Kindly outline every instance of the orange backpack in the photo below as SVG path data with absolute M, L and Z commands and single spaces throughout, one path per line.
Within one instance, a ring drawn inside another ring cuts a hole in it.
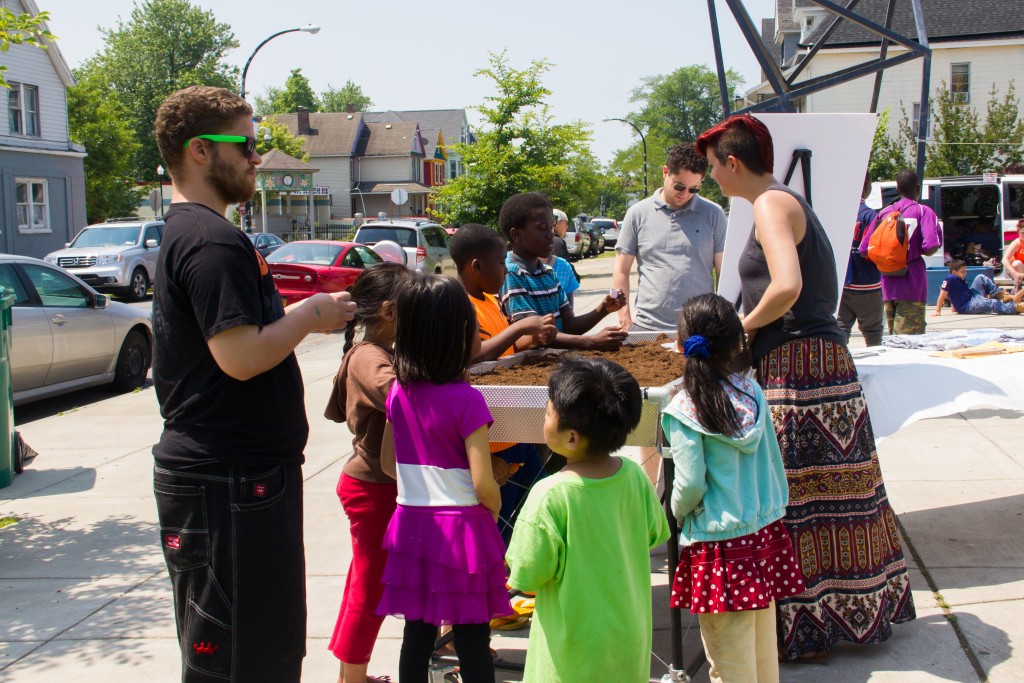
M 907 265 L 909 245 L 909 236 L 907 226 L 899 211 L 893 209 L 878 223 L 870 237 L 867 253 L 867 258 L 875 264 L 881 274 L 892 277 L 905 276 L 908 271 Z

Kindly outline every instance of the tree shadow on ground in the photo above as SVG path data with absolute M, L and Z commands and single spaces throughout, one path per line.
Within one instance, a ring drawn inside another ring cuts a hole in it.
M 26 515 L 0 533 L 0 642 L 37 646 L 25 657 L 17 656 L 5 666 L 31 667 L 43 681 L 47 670 L 59 668 L 66 672 L 66 657 L 75 657 L 76 666 L 144 666 L 150 659 L 148 638 L 174 638 L 173 612 L 155 525 L 126 517 L 113 517 L 85 524 L 70 516 L 46 522 Z M 112 641 L 110 646 L 87 646 L 78 641 Z

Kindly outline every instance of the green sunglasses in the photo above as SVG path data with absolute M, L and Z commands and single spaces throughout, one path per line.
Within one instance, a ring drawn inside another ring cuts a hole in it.
M 195 139 L 203 139 L 216 142 L 235 143 L 243 146 L 243 152 L 246 158 L 252 156 L 256 149 L 257 139 L 254 137 L 235 135 L 215 134 L 205 134 L 192 137 L 183 144 L 186 149 L 190 142 Z

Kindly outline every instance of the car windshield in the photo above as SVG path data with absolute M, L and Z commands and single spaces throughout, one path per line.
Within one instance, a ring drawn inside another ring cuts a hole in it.
M 389 226 L 364 226 L 359 229 L 355 237 L 354 241 L 365 244 L 373 244 L 382 241 L 392 241 L 398 243 L 401 247 L 414 248 L 418 247 L 416 231 L 412 229 Z
M 140 232 L 138 227 L 97 227 L 84 229 L 69 246 L 74 247 L 109 247 L 131 245 L 137 245 Z
M 611 220 L 596 220 L 592 222 L 594 226 L 603 231 L 614 228 L 614 222 Z
M 326 244 L 303 242 L 294 242 L 283 246 L 266 257 L 267 263 L 288 263 L 325 266 L 333 264 L 344 247 L 344 244 Z

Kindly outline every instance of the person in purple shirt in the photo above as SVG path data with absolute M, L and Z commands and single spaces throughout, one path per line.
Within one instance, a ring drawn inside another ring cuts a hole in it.
M 932 209 L 917 202 L 921 186 L 920 179 L 914 171 L 908 169 L 899 172 L 896 178 L 897 190 L 901 197 L 897 202 L 881 210 L 875 220 L 864 235 L 859 248 L 860 254 L 866 256 L 873 231 L 891 211 L 899 211 L 906 222 L 910 233 L 907 259 L 908 271 L 904 276 L 881 275 L 882 291 L 889 334 L 924 334 L 926 325 L 925 316 L 927 296 L 927 278 L 923 256 L 935 254 L 942 247 L 942 234 L 936 214 Z

